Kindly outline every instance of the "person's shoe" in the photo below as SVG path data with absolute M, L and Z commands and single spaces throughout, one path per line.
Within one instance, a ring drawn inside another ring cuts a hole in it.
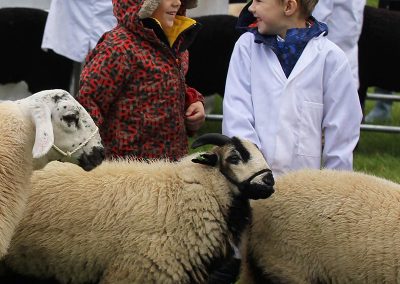
M 383 122 L 387 122 L 391 120 L 391 114 L 392 102 L 381 101 L 377 101 L 375 107 L 365 116 L 364 120 L 366 123 Z

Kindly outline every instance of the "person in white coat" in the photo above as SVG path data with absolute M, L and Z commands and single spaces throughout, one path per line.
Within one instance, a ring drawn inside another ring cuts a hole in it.
M 104 32 L 112 29 L 118 23 L 113 13 L 112 0 L 52 0 L 46 23 L 42 43 L 42 49 L 51 49 L 55 52 L 68 58 L 76 62 L 83 62 L 88 52 L 94 48 L 97 42 Z
M 319 21 L 326 23 L 329 29 L 328 39 L 329 39 L 336 44 L 345 52 L 350 64 L 357 88 L 359 85 L 358 60 L 358 42 L 362 29 L 364 8 L 366 4 L 366 0 L 319 0 L 312 15 Z
M 353 151 L 359 140 L 362 113 L 355 84 L 350 66 L 344 52 L 326 37 L 327 27 L 310 16 L 317 0 L 304 1 L 292 0 L 258 0 L 249 3 L 248 12 L 243 12 L 237 25 L 247 27 L 248 31 L 241 36 L 235 45 L 229 68 L 223 105 L 223 121 L 222 130 L 225 135 L 243 137 L 251 140 L 260 148 L 273 171 L 276 175 L 303 168 L 325 168 L 345 170 L 352 170 Z
M 102 34 L 116 26 L 117 22 L 113 12 L 112 0 L 52 0 L 47 18 L 41 46 L 43 50 L 51 49 L 56 53 L 66 57 L 74 61 L 73 79 L 70 92 L 75 95 L 79 88 L 79 78 L 81 71 L 82 65 L 87 55 L 96 45 Z

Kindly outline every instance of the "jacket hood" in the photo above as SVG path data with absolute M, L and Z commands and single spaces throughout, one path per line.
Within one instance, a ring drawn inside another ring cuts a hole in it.
M 133 26 L 141 19 L 147 18 L 151 16 L 161 2 L 161 0 L 112 0 L 113 4 L 113 8 L 114 14 L 117 19 L 119 24 L 128 27 L 128 28 Z M 181 15 L 185 15 L 187 9 L 195 8 L 197 5 L 197 0 L 181 0 L 182 4 L 178 14 Z

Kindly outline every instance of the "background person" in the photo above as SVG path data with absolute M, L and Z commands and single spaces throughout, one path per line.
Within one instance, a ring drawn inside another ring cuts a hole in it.
M 366 4 L 366 0 L 319 0 L 313 12 L 313 15 L 318 21 L 326 23 L 329 31 L 326 37 L 340 47 L 345 53 L 349 61 L 357 89 L 359 85 L 358 58 L 358 41 L 360 37 L 362 29 L 364 8 Z

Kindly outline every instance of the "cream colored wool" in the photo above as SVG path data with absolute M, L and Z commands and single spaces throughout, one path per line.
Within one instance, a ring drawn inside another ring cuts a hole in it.
M 251 202 L 253 213 L 253 221 L 247 245 L 244 250 L 251 253 L 256 264 L 266 274 L 280 283 L 400 283 L 400 185 L 383 179 L 361 173 L 305 170 L 281 176 L 276 181 L 276 192 L 270 199 Z M 241 283 L 254 283 L 252 275 L 256 275 L 258 271 L 249 271 L 248 261 L 243 261 Z
M 150 17 L 157 8 L 161 2 L 161 0 L 144 0 L 141 8 L 139 11 L 139 18 L 143 19 L 146 18 Z M 191 9 L 196 7 L 197 5 L 197 0 L 186 0 L 186 4 L 186 9 Z M 185 0 L 183 0 L 181 1 L 185 1 Z M 215 0 L 217 1 L 219 0 Z
M 231 237 L 225 221 L 234 196 L 239 194 L 237 187 L 226 180 L 217 167 L 207 166 L 193 163 L 190 157 L 185 157 L 182 161 L 174 163 L 159 161 L 149 163 L 137 161 L 107 161 L 91 172 L 85 172 L 73 165 L 54 163 L 35 173 L 32 179 L 33 189 L 25 215 L 14 237 L 6 261 L 15 271 L 39 277 L 54 277 L 62 283 L 137 283 L 204 283 L 207 272 L 207 262 L 214 257 L 226 257 Z M 251 162 L 243 166 L 233 165 L 237 181 L 245 180 L 255 173 L 268 167 L 261 153 L 252 142 L 241 141 L 251 154 Z M 230 146 L 216 147 L 213 151 L 231 153 L 234 149 Z M 254 178 L 254 182 L 261 182 L 264 174 Z M 223 164 L 228 154 L 219 154 Z
M 5 101 L 0 103 L 0 258 L 2 258 L 6 253 L 14 231 L 22 216 L 30 190 L 30 180 L 32 171 L 43 167 L 49 162 L 56 159 L 82 164 L 79 160 L 85 160 L 84 166 L 88 169 L 97 165 L 102 159 L 92 154 L 94 148 L 98 149 L 102 148 L 100 135 L 96 132 L 91 140 L 67 159 L 51 148 L 55 143 L 65 151 L 70 151 L 80 142 L 91 135 L 91 130 L 96 126 L 88 113 L 75 101 L 71 95 L 62 90 L 46 90 L 21 100 L 15 101 Z M 68 115 L 67 119 L 73 117 L 77 120 L 84 121 L 79 129 L 73 128 L 63 115 Z M 68 108 L 74 108 L 73 116 Z M 83 109 L 75 110 L 79 107 Z
M 0 188 L 0 258 L 5 255 L 15 228 L 22 216 L 24 205 L 28 196 L 26 189 L 29 188 L 31 174 L 33 169 L 32 162 L 32 148 L 34 136 L 31 129 L 35 129 L 33 125 L 25 119 L 23 114 L 19 108 L 13 103 L 0 103 Z

